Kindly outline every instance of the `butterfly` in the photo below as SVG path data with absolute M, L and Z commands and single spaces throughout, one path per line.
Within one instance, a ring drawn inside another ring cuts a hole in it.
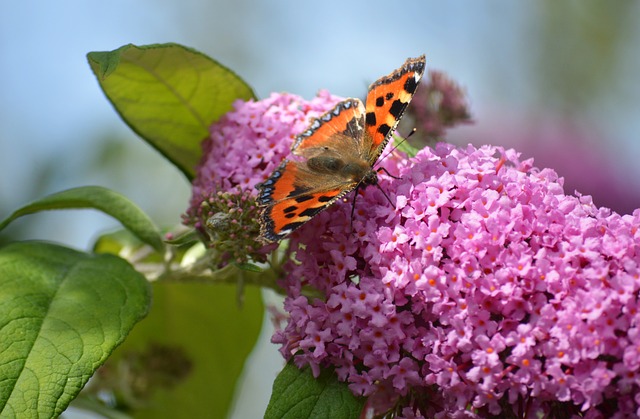
M 351 191 L 360 187 L 378 184 L 377 171 L 373 168 L 392 135 L 402 115 L 414 94 L 425 69 L 425 55 L 406 61 L 403 66 L 370 85 L 364 105 L 360 99 L 349 98 L 337 103 L 335 107 L 318 118 L 312 120 L 307 129 L 297 136 L 291 149 L 293 157 L 282 162 L 267 180 L 257 186 L 258 192 L 257 205 L 261 207 L 259 220 L 261 225 L 260 239 L 265 242 L 274 242 L 280 240 Z

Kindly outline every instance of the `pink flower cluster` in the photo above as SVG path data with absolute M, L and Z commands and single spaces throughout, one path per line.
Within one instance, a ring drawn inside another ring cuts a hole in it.
M 347 382 L 354 393 L 368 397 L 376 410 L 395 409 L 399 416 L 434 417 L 499 415 L 507 409 L 521 417 L 533 417 L 560 408 L 588 417 L 640 415 L 640 209 L 627 216 L 596 207 L 587 196 L 565 196 L 561 181 L 553 170 L 533 168 L 531 160 L 520 161 L 517 152 L 489 146 L 463 149 L 440 143 L 435 149 L 424 149 L 410 160 L 397 155 L 385 160 L 382 165 L 399 180 L 380 174 L 380 185 L 396 204 L 394 209 L 378 189 L 370 187 L 359 194 L 352 229 L 350 225 L 351 203 L 337 202 L 291 235 L 290 247 L 294 260 L 287 265 L 287 277 L 282 283 L 288 294 L 284 306 L 290 317 L 285 328 L 274 335 L 273 342 L 281 345 L 281 353 L 299 366 L 310 365 L 316 374 L 320 368 L 334 367 L 340 380 Z M 308 297 L 309 286 L 318 291 L 320 296 Z
M 396 152 L 381 163 L 397 180 L 381 174 L 380 185 L 396 204 L 391 206 L 381 191 L 372 187 L 360 192 L 351 229 L 351 203 L 337 203 L 292 234 L 289 245 L 293 260 L 286 265 L 285 289 L 288 324 L 273 337 L 285 357 L 315 370 L 332 366 L 356 394 L 369 396 L 368 409 L 377 412 L 392 411 L 403 417 L 487 416 L 510 412 L 521 417 L 564 409 L 586 417 L 640 415 L 640 316 L 638 312 L 640 285 L 640 210 L 624 216 L 594 206 L 588 197 L 566 196 L 554 171 L 534 169 L 530 160 L 520 161 L 517 153 L 493 147 L 461 149 L 441 144 L 408 160 Z M 305 129 L 309 119 L 329 109 L 340 99 L 323 92 L 310 102 L 290 94 L 275 94 L 263 101 L 237 102 L 233 110 L 212 126 L 194 184 L 193 196 L 184 221 L 200 229 L 228 231 L 229 217 L 238 224 L 256 222 L 244 212 L 256 194 L 255 189 L 288 154 L 295 135 Z

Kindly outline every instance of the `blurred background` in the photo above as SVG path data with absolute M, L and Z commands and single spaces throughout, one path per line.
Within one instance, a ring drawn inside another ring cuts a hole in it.
M 630 0 L 607 2 L 593 0 L 514 2 L 493 0 L 481 2 L 461 1 L 349 2 L 330 0 L 321 3 L 202 0 L 153 0 L 94 2 L 72 0 L 57 2 L 5 2 L 0 13 L 0 219 L 28 201 L 59 190 L 90 184 L 107 186 L 128 195 L 161 225 L 177 224 L 190 196 L 189 186 L 180 173 L 134 135 L 119 118 L 101 92 L 86 62 L 86 52 L 112 50 L 126 44 L 176 42 L 198 49 L 232 69 L 252 85 L 258 97 L 266 97 L 271 91 L 287 91 L 310 98 L 322 87 L 337 95 L 363 97 L 369 83 L 402 64 L 407 57 L 426 54 L 429 68 L 442 70 L 466 90 L 474 123 L 451 131 L 449 139 L 458 144 L 491 144 L 517 148 L 526 157 L 534 157 L 537 166 L 554 168 L 565 180 L 565 192 L 592 195 L 595 203 L 626 214 L 640 207 L 640 53 L 640 3 Z M 0 234 L 0 243 L 13 239 L 36 238 L 61 242 L 82 249 L 88 248 L 99 233 L 118 226 L 104 215 L 90 211 L 44 213 L 20 219 Z M 261 417 L 270 393 L 273 378 L 282 365 L 274 346 L 263 343 L 253 357 L 240 394 L 252 402 L 238 402 L 235 417 Z M 266 328 L 263 341 L 267 343 L 270 331 Z

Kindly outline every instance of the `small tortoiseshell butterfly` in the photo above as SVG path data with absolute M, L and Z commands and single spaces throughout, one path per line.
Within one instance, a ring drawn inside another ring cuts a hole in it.
M 259 192 L 257 203 L 261 208 L 261 240 L 268 242 L 278 241 L 299 227 L 321 211 L 349 192 L 361 186 L 377 184 L 377 173 L 373 167 L 384 149 L 418 86 L 425 69 L 425 55 L 407 60 L 402 67 L 373 83 L 369 88 L 365 105 L 361 100 L 352 98 L 343 100 L 319 118 L 312 120 L 308 128 L 297 137 L 292 147 L 293 160 L 285 159 L 267 180 L 257 186 Z

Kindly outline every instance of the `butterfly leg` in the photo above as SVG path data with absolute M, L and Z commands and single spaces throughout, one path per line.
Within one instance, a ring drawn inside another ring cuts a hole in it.
M 395 209 L 395 205 L 388 195 L 386 193 L 379 185 L 380 184 L 375 184 L 375 185 L 382 193 L 394 209 Z
M 350 227 L 352 233 L 353 231 L 353 222 L 355 211 L 356 204 L 356 200 L 358 195 L 359 188 L 360 188 L 362 184 L 358 184 L 355 189 L 354 192 L 354 197 L 353 197 L 351 213 L 350 220 Z M 391 205 L 391 206 L 395 208 L 395 204 L 393 202 L 383 189 L 376 183 L 375 185 L 382 193 Z
M 361 187 L 361 183 L 358 183 L 354 191 L 351 214 L 350 219 L 350 229 L 352 234 L 353 232 L 353 223 L 354 215 L 355 211 L 356 199 L 358 195 L 359 188 Z
M 391 174 L 390 173 L 386 168 L 382 167 L 381 167 L 377 169 L 377 172 L 384 172 L 390 177 L 394 179 L 401 179 L 401 177 L 397 177 Z

